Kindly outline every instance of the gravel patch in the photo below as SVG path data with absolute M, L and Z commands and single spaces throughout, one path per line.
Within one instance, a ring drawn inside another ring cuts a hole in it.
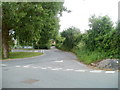
M 92 65 L 100 69 L 114 70 L 120 70 L 120 60 L 118 59 L 107 59 L 103 60 L 95 64 L 92 63 Z

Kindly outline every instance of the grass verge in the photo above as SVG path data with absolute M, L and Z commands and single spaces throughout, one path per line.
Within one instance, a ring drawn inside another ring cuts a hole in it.
M 102 52 L 104 51 L 99 52 L 98 50 L 94 51 L 90 51 L 84 48 L 79 48 L 81 49 L 77 48 L 78 49 L 73 48 L 72 50 L 69 50 L 63 47 L 59 47 L 61 48 L 57 48 L 63 50 L 63 51 L 67 51 L 75 53 L 77 57 L 79 60 L 80 61 L 84 63 L 85 64 L 89 64 L 94 63 L 100 61 L 104 59 L 111 58 L 108 54 L 108 52 Z
M 9 58 L 6 58 L 8 59 L 12 59 L 25 58 L 37 56 L 42 55 L 44 53 L 36 52 L 10 52 L 10 54 Z M 5 60 L 6 60 L 6 59 L 2 59 Z
M 108 56 L 107 52 L 100 52 L 96 50 L 96 51 L 80 50 L 74 50 L 73 52 L 75 53 L 79 60 L 86 64 L 90 64 L 93 63 L 100 61 L 104 59 L 110 58 L 110 56 Z

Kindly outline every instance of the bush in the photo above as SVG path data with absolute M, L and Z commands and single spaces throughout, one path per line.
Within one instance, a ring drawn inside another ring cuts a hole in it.
M 75 47 L 79 42 L 81 39 L 81 35 L 80 30 L 74 27 L 71 27 L 61 33 L 61 36 L 65 38 L 65 41 L 64 39 L 62 47 L 69 51 Z

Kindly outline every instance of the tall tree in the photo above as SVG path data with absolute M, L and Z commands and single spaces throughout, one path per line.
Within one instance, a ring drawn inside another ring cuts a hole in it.
M 19 43 L 23 45 L 28 44 L 28 45 L 34 42 L 36 43 L 39 42 L 43 34 L 42 35 L 43 31 L 45 35 L 45 33 L 48 35 L 52 35 L 54 34 L 50 34 L 54 31 L 58 28 L 58 22 L 55 21 L 56 17 L 58 20 L 57 14 L 62 14 L 60 13 L 64 10 L 63 3 L 61 2 L 43 2 L 39 3 L 33 2 L 24 2 L 20 3 L 12 2 L 5 2 L 3 3 L 2 4 L 2 23 L 2 41 L 3 53 L 3 57 L 5 58 L 9 57 L 9 41 L 11 40 L 9 32 L 11 30 L 15 32 L 12 36 L 19 41 Z M 46 38 L 45 36 L 44 38 Z M 57 25 L 57 28 L 56 27 Z M 48 41 L 48 38 L 47 39 Z
M 54 39 L 58 33 L 59 27 L 59 20 L 58 13 L 61 14 L 62 7 L 62 3 L 57 3 L 54 2 L 50 3 L 45 3 L 47 4 L 42 3 L 42 8 L 43 6 L 44 12 L 47 14 L 43 16 L 44 20 L 45 25 L 44 23 L 43 25 L 43 28 L 41 28 L 42 30 L 40 34 L 41 38 L 39 39 L 38 44 L 37 42 L 34 46 L 37 48 L 50 48 L 50 39 Z
M 86 43 L 86 47 L 90 49 L 90 50 L 94 50 L 99 48 L 101 48 L 99 49 L 104 48 L 104 44 L 105 42 L 104 41 L 106 37 L 107 34 L 113 30 L 113 23 L 109 17 L 107 16 L 103 16 L 95 17 L 97 16 L 93 16 L 89 19 L 90 25 L 89 23 L 90 28 L 87 32 L 87 37 L 85 43 Z

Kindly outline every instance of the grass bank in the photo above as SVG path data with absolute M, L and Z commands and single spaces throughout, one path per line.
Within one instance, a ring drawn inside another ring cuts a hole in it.
M 37 56 L 42 55 L 44 53 L 36 52 L 10 52 L 10 54 L 9 58 L 6 58 L 9 59 L 14 59 L 25 58 Z M 2 59 L 5 60 L 6 60 L 6 59 Z
M 64 51 L 67 51 L 75 53 L 75 54 L 79 60 L 80 61 L 86 64 L 89 64 L 94 63 L 100 61 L 102 61 L 104 59 L 109 59 L 107 58 L 114 59 L 116 58 L 112 56 L 112 58 L 110 54 L 109 56 L 109 52 L 99 51 L 98 50 L 94 51 L 90 51 L 84 48 L 80 48 L 79 50 L 79 48 L 75 49 L 75 48 L 71 50 L 69 50 L 63 47 L 59 47 L 58 49 L 60 49 Z
M 73 50 L 74 54 L 75 53 L 79 60 L 86 64 L 89 64 L 94 63 L 100 61 L 104 59 L 110 58 L 110 56 L 108 56 L 106 52 L 100 52 L 96 50 L 97 51 L 89 51 L 84 49 L 82 50 L 77 49 L 79 50 Z

